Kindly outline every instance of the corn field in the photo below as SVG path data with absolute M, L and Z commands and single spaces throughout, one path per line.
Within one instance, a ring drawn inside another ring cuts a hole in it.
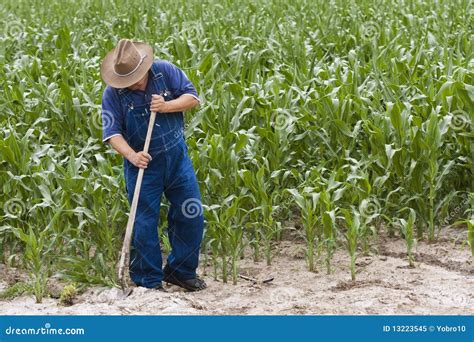
M 154 47 L 155 56 L 171 61 L 184 70 L 196 87 L 203 102 L 199 108 L 186 113 L 186 139 L 201 188 L 206 225 L 201 262 L 210 264 L 212 276 L 225 282 L 238 282 L 239 262 L 245 256 L 271 264 L 278 242 L 291 236 L 304 242 L 308 270 L 331 272 L 333 254 L 338 250 L 347 250 L 351 279 L 357 278 L 356 259 L 362 253 L 376 253 L 372 245 L 382 233 L 406 239 L 407 263 L 415 263 L 412 251 L 414 240 L 436 241 L 445 226 L 455 225 L 464 230 L 465 244 L 474 252 L 474 41 L 474 8 L 471 0 L 438 1 L 342 1 L 150 1 L 5 1 L 1 2 L 0 69 L 1 88 L 0 105 L 0 262 L 27 271 L 33 293 L 40 302 L 50 276 L 86 286 L 101 284 L 117 286 L 116 267 L 129 209 L 126 197 L 121 157 L 102 143 L 101 95 L 105 85 L 100 79 L 99 66 L 104 55 L 123 37 L 145 41 Z M 159 228 L 163 250 L 168 251 L 165 204 Z

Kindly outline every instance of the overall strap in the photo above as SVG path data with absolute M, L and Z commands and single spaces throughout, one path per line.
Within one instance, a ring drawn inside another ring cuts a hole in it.
M 165 82 L 165 78 L 162 72 L 161 73 L 156 62 L 154 62 L 151 67 L 151 68 L 153 75 L 153 79 L 154 85 L 158 93 L 159 94 L 165 97 L 166 97 L 170 94 Z

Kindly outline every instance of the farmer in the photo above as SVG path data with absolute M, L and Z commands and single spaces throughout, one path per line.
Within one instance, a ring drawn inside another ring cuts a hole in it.
M 145 169 L 136 215 L 130 258 L 130 276 L 136 285 L 165 291 L 161 281 L 177 285 L 191 291 L 197 291 L 206 288 L 206 283 L 195 274 L 199 259 L 199 250 L 202 239 L 204 225 L 200 191 L 184 137 L 183 111 L 193 108 L 200 102 L 195 88 L 183 71 L 171 63 L 163 60 L 154 60 L 152 48 L 145 43 L 122 39 L 115 48 L 106 55 L 101 65 L 101 75 L 107 86 L 103 94 L 102 105 L 103 141 L 108 143 L 124 157 L 124 173 L 128 199 L 131 204 L 139 168 Z M 158 234 L 159 212 L 163 193 L 170 203 L 168 215 L 168 236 L 172 250 L 168 257 L 166 266 L 162 269 L 162 258 Z M 157 113 L 148 153 L 142 152 L 147 131 L 151 110 Z

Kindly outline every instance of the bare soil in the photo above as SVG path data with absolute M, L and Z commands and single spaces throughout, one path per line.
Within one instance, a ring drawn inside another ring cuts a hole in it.
M 254 315 L 317 314 L 348 315 L 381 314 L 394 315 L 411 314 L 432 315 L 455 314 L 474 315 L 474 260 L 467 245 L 461 243 L 466 233 L 459 230 L 446 230 L 437 243 L 418 242 L 415 251 L 416 264 L 414 268 L 409 267 L 406 257 L 405 241 L 398 239 L 381 238 L 377 247 L 378 252 L 368 256 L 359 255 L 357 263 L 357 281 L 350 281 L 349 256 L 343 251 L 336 252 L 333 259 L 332 273 L 328 275 L 323 264 L 323 260 L 318 260 L 318 272 L 308 272 L 304 256 L 304 245 L 293 241 L 283 241 L 276 247 L 278 252 L 270 266 L 266 265 L 265 261 L 255 262 L 249 258 L 241 260 L 239 273 L 257 279 L 257 283 L 239 278 L 237 286 L 213 279 L 211 267 L 199 270 L 209 287 L 201 292 L 190 293 L 172 285 L 165 285 L 167 293 L 135 286 L 132 293 L 127 299 L 120 299 L 121 290 L 102 287 L 90 288 L 76 298 L 75 304 L 69 307 L 57 306 L 58 299 L 45 298 L 41 304 L 36 304 L 33 295 L 26 295 L 7 301 L 0 301 L 0 315 L 30 314 L 129 315 Z M 2 267 L 0 289 L 20 278 Z M 266 284 L 260 280 L 275 278 Z

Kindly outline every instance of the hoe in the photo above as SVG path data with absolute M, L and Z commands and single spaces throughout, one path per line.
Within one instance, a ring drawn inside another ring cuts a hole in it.
M 137 208 L 142 181 L 145 169 L 141 168 L 140 167 L 137 179 L 129 216 L 126 228 L 126 231 L 122 248 L 118 268 L 118 277 L 123 293 L 124 298 L 131 294 L 132 290 L 128 285 L 126 275 L 130 259 L 130 249 Z M 150 118 L 143 151 L 148 153 L 151 137 L 156 116 L 156 112 L 151 112 Z

